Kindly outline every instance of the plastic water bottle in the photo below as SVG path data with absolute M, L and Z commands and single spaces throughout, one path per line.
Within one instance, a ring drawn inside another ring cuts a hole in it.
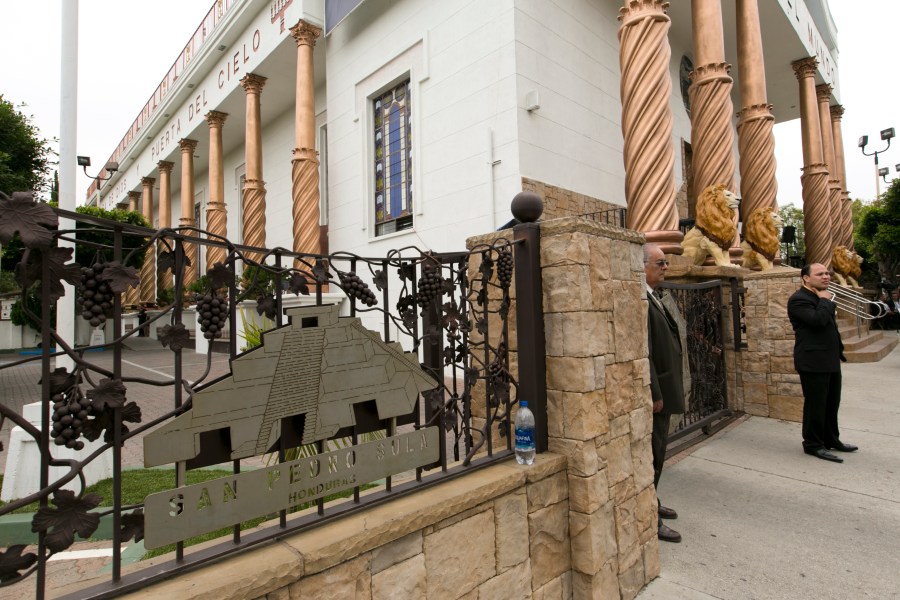
M 534 416 L 528 407 L 527 401 L 519 400 L 519 408 L 516 415 L 514 428 L 515 432 L 515 451 L 516 459 L 518 464 L 533 464 L 535 455 L 535 442 L 534 433 L 535 421 Z

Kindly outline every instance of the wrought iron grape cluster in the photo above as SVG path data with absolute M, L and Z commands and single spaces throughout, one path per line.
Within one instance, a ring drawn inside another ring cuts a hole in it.
M 443 295 L 443 279 L 438 269 L 423 269 L 422 274 L 418 281 L 418 289 L 416 301 L 419 306 L 424 309 L 431 305 Z
M 97 327 L 106 322 L 107 314 L 113 308 L 114 295 L 107 282 L 100 278 L 106 265 L 102 263 L 96 263 L 91 267 L 82 267 L 81 272 L 81 287 L 78 299 L 82 307 L 82 317 L 89 322 L 92 327 Z
M 503 252 L 500 252 L 497 261 L 497 275 L 499 283 L 505 287 L 511 283 L 513 271 L 513 260 L 512 255 L 508 250 Z
M 74 386 L 65 393 L 56 393 L 51 398 L 54 402 L 53 406 L 51 435 L 56 445 L 63 446 L 77 451 L 83 449 L 85 443 L 77 439 L 82 435 L 83 425 L 92 411 L 90 399 L 83 395 L 78 387 Z
M 222 333 L 228 316 L 227 312 L 228 308 L 227 301 L 217 296 L 212 292 L 208 292 L 204 294 L 196 296 L 198 314 L 200 315 L 200 329 L 206 339 L 210 340 L 222 338 Z
M 364 283 L 355 272 L 351 271 L 346 273 L 339 273 L 341 286 L 347 295 L 352 299 L 356 299 L 367 306 L 371 307 L 378 303 L 374 293 L 365 282 Z

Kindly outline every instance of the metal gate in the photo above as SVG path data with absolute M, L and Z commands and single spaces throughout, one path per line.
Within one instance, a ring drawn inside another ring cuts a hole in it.
M 687 444 L 672 444 L 686 438 L 699 429 L 708 434 L 713 423 L 731 415 L 727 402 L 725 355 L 725 345 L 723 331 L 723 301 L 721 280 L 713 280 L 708 282 L 688 284 L 665 282 L 660 285 L 667 290 L 668 301 L 674 302 L 686 323 L 678 324 L 683 331 L 682 345 L 686 344 L 688 362 L 692 384 L 683 420 L 669 438 L 669 454 L 676 453 Z

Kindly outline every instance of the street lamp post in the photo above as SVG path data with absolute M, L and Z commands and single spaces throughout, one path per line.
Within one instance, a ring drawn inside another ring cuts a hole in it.
M 100 209 L 100 189 L 103 181 L 107 181 L 113 177 L 114 173 L 118 171 L 118 163 L 114 161 L 108 161 L 101 172 L 105 171 L 108 173 L 107 177 L 101 177 L 100 172 L 96 176 L 92 176 L 87 173 L 87 169 L 91 164 L 91 159 L 87 156 L 77 156 L 77 165 L 83 167 L 84 174 L 88 177 L 96 181 L 97 185 L 96 198 L 96 206 Z
M 868 153 L 864 150 L 868 142 L 868 136 L 864 135 L 859 138 L 858 146 L 865 156 L 874 156 L 875 170 L 876 194 L 876 198 L 880 196 L 880 184 L 879 177 L 882 176 L 879 168 L 878 155 L 888 150 L 890 146 L 891 140 L 895 135 L 895 132 L 893 127 L 882 130 L 880 134 L 881 139 L 887 141 L 887 145 L 885 149 L 876 151 L 872 153 Z

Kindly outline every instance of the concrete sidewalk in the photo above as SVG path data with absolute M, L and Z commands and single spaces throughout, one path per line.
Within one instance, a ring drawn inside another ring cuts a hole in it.
M 669 523 L 684 535 L 682 544 L 661 544 L 661 575 L 637 596 L 640 600 L 779 599 L 791 600 L 820 599 L 900 599 L 900 392 L 900 346 L 879 363 L 849 364 L 843 367 L 843 396 L 840 417 L 842 441 L 861 446 L 857 453 L 841 455 L 846 462 L 837 465 L 802 453 L 800 424 L 752 417 L 721 433 L 665 470 L 658 490 L 664 504 L 679 511 L 679 519 Z

